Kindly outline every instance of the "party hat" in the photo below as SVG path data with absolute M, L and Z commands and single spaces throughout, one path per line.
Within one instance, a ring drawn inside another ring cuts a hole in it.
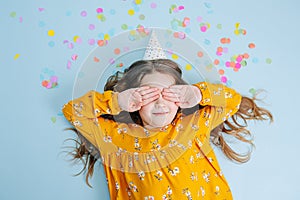
M 146 48 L 143 60 L 163 59 L 166 59 L 167 57 L 158 40 L 154 30 L 153 30 L 147 47 Z

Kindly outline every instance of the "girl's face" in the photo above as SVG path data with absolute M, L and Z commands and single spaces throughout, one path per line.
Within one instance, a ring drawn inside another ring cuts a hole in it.
M 161 94 L 160 97 L 154 101 L 142 107 L 139 111 L 139 113 L 143 122 L 144 126 L 147 128 L 154 128 L 163 127 L 171 123 L 176 115 L 178 108 L 178 106 L 173 102 L 168 101 L 162 98 Z M 162 91 L 163 89 L 175 84 L 175 80 L 172 76 L 165 74 L 157 72 L 155 72 L 155 73 L 147 75 L 144 76 L 141 82 L 141 86 L 148 86 L 158 88 Z

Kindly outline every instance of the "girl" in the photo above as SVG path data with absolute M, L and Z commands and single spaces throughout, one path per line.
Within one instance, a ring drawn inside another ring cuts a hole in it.
M 222 134 L 228 134 L 243 142 L 252 144 L 250 132 L 246 129 L 247 121 L 251 119 L 260 120 L 273 119 L 270 112 L 257 106 L 251 98 L 243 97 L 234 90 L 219 84 L 211 84 L 207 82 L 202 82 L 191 85 L 186 84 L 181 77 L 182 72 L 176 63 L 167 59 L 137 61 L 121 74 L 117 73 L 109 78 L 104 88 L 105 92 L 101 94 L 92 90 L 82 97 L 69 102 L 63 108 L 63 112 L 67 120 L 73 124 L 80 139 L 74 153 L 74 159 L 85 159 L 84 164 L 88 166 L 88 172 L 85 179 L 88 185 L 88 177 L 92 176 L 94 164 L 101 157 L 107 179 L 111 199 L 200 199 L 232 199 L 232 195 L 228 184 L 221 171 L 209 141 L 220 147 L 229 159 L 239 162 L 246 162 L 250 156 L 250 152 L 244 155 L 239 154 L 231 149 L 223 138 Z

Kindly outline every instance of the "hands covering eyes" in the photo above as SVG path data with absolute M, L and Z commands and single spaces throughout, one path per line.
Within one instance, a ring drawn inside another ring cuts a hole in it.
M 165 99 L 167 103 L 175 103 L 178 107 L 185 108 L 189 108 L 194 106 L 198 104 L 201 100 L 202 96 L 200 90 L 196 86 L 190 85 L 173 85 L 169 87 L 161 89 L 153 87 L 148 86 L 144 86 L 137 88 L 132 88 L 119 93 L 118 94 L 118 100 L 120 108 L 128 112 L 133 112 L 141 109 L 142 106 L 144 106 L 161 98 Z

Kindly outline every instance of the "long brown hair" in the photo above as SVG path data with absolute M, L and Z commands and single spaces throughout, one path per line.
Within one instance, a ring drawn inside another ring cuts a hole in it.
M 236 113 L 213 130 L 211 132 L 211 142 L 222 150 L 226 157 L 233 161 L 240 163 L 246 162 L 250 159 L 252 148 L 254 145 L 250 131 L 246 129 L 248 120 L 260 120 L 258 121 L 266 120 L 273 121 L 273 115 L 267 110 L 258 106 L 255 102 L 257 99 L 255 94 L 253 98 L 245 97 L 243 95 L 239 109 Z M 146 74 L 150 74 L 154 72 L 158 72 L 171 75 L 175 80 L 175 84 L 188 84 L 181 78 L 182 72 L 177 63 L 167 59 L 146 60 L 143 60 L 135 62 L 128 68 L 123 71 L 125 72 L 118 72 L 108 78 L 107 82 L 104 88 L 105 91 L 110 90 L 121 92 L 130 88 L 138 87 L 142 79 Z M 83 169 L 76 175 L 80 174 L 87 169 L 86 182 L 89 187 L 93 187 L 88 182 L 88 178 L 92 177 L 95 163 L 99 158 L 99 151 L 94 146 L 81 136 L 79 132 L 74 128 L 69 128 L 78 135 L 77 140 L 74 139 L 76 146 L 71 154 L 73 158 L 72 160 L 81 160 L 84 165 Z M 142 125 L 142 121 L 139 116 L 138 112 L 129 113 L 123 111 L 118 116 L 106 115 L 102 115 L 102 117 L 111 119 L 122 122 L 132 122 L 132 120 L 136 123 Z M 225 135 L 233 137 L 240 141 L 250 145 L 249 151 L 245 153 L 239 153 L 231 148 L 227 141 L 225 139 Z M 196 109 L 200 109 L 201 105 L 198 105 L 190 109 L 178 110 L 186 114 L 191 113 Z

